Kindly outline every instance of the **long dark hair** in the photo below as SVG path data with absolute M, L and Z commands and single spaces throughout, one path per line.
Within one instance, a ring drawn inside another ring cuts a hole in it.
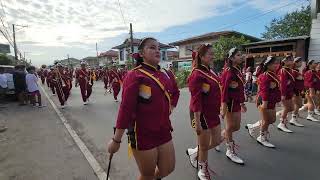
M 197 51 L 193 51 L 192 54 L 192 60 L 193 58 L 192 64 L 193 68 L 198 68 L 200 67 L 202 63 L 201 61 L 201 57 L 205 56 L 205 55 L 208 51 L 208 50 L 212 48 L 212 45 L 208 44 L 203 44 L 198 47 Z
M 266 58 L 262 63 L 263 63 L 261 68 L 262 72 L 266 72 L 268 69 L 268 65 L 269 65 L 275 62 L 276 60 L 276 58 L 272 56 L 270 56 Z
M 156 41 L 158 40 L 152 37 L 148 37 L 143 39 L 142 39 L 138 47 L 138 51 L 139 51 L 138 53 L 134 53 L 132 56 L 136 61 L 136 65 L 135 65 L 136 67 L 142 64 L 143 60 L 143 59 L 140 55 L 139 53 L 141 53 L 143 49 L 146 45 L 146 42 L 150 40 L 152 40 Z

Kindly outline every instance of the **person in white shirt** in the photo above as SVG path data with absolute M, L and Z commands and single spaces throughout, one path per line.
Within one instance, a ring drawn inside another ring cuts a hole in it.
M 7 87 L 7 78 L 5 74 L 4 73 L 4 68 L 2 67 L 0 67 L 0 99 L 2 99 L 5 95 L 5 94 Z M 5 122 L 2 120 L 0 120 L 0 133 L 6 131 L 7 129 L 6 125 L 5 127 Z
M 7 78 L 5 74 L 4 73 L 4 68 L 2 67 L 0 67 L 0 88 L 3 89 L 7 89 L 8 85 L 7 87 Z
M 26 81 L 27 89 L 29 93 L 31 102 L 34 105 L 32 106 L 36 106 L 36 98 L 37 96 L 37 101 L 39 109 L 40 108 L 45 106 L 42 105 L 41 96 L 38 85 L 37 80 L 38 82 L 38 78 L 35 74 L 35 67 L 33 66 L 31 66 L 27 68 L 28 74 L 26 76 Z

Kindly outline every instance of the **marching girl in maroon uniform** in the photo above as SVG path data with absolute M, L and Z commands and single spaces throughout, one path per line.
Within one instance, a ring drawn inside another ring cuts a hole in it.
M 49 72 L 48 73 L 46 81 L 48 85 L 48 86 L 51 90 L 52 91 L 52 95 L 54 96 L 56 95 L 55 88 L 53 80 L 54 73 L 54 69 L 55 68 L 51 67 Z
M 302 73 L 299 70 L 299 69 L 302 65 L 302 59 L 301 57 L 298 57 L 294 58 L 294 64 L 292 69 L 292 73 L 295 79 L 294 84 L 294 94 L 293 99 L 294 107 L 294 111 L 293 111 L 291 120 L 288 122 L 291 124 L 298 127 L 303 127 L 305 126 L 298 122 L 299 112 L 299 108 L 301 108 L 303 104 L 302 97 L 303 94 L 304 96 L 304 81 Z
M 134 156 L 140 172 L 139 180 L 149 180 L 160 179 L 169 175 L 174 170 L 175 164 L 175 153 L 171 133 L 172 129 L 170 119 L 171 96 L 170 91 L 172 88 L 172 82 L 164 72 L 160 70 L 159 66 L 160 58 L 159 42 L 153 38 L 147 38 L 142 40 L 138 48 L 141 57 L 137 58 L 137 66 L 134 70 L 129 71 L 123 85 L 122 101 L 119 110 L 116 126 L 115 135 L 109 143 L 107 148 L 109 153 L 115 153 L 119 150 L 122 137 L 126 128 L 128 131 L 129 146 Z
M 221 143 L 220 112 L 221 102 L 218 100 L 221 99 L 221 85 L 219 77 L 211 70 L 209 65 L 213 59 L 212 45 L 201 45 L 195 53 L 193 60 L 195 65 L 193 70 L 191 74 L 188 79 L 188 84 L 189 90 L 191 94 L 190 107 L 190 114 L 192 125 L 196 132 L 198 140 L 199 148 L 190 148 L 187 150 L 187 154 L 193 167 L 198 167 L 196 163 L 198 158 L 198 163 L 199 167 L 198 176 L 200 180 L 211 180 L 210 172 L 208 170 L 208 151 Z
M 117 98 L 121 88 L 122 81 L 120 73 L 117 71 L 116 66 L 115 64 L 114 64 L 109 73 L 109 82 L 112 87 L 113 90 L 113 94 L 115 102 L 118 102 L 118 99 Z
M 245 99 L 244 90 L 244 78 L 239 66 L 242 62 L 242 56 L 239 50 L 233 47 L 228 54 L 227 66 L 228 66 L 225 70 L 222 75 L 222 114 L 225 120 L 226 127 L 223 134 L 225 135 L 227 149 L 226 156 L 232 161 L 239 164 L 244 164 L 244 161 L 237 155 L 235 151 L 236 147 L 232 134 L 240 129 L 241 115 L 241 111 L 246 113 L 247 109 L 244 103 Z
M 315 100 L 316 106 L 314 111 L 316 115 L 320 115 L 320 109 L 319 111 L 320 107 L 320 79 L 318 82 L 317 80 L 316 92 L 316 96 Z M 318 62 L 316 62 L 317 66 L 316 67 L 316 72 L 319 78 L 320 76 L 320 63 Z
M 288 113 L 292 112 L 294 109 L 293 102 L 294 88 L 295 82 L 295 78 L 293 75 L 292 66 L 293 68 L 293 58 L 291 55 L 287 55 L 281 62 L 281 67 L 279 70 L 278 74 L 280 78 L 281 101 L 282 101 L 283 106 L 283 110 L 279 112 L 281 117 L 280 118 L 280 122 L 277 127 L 280 130 L 284 132 L 290 133 L 294 132 L 287 128 L 288 119 L 287 118 Z
M 307 105 L 308 113 L 307 120 L 316 122 L 320 121 L 314 117 L 315 115 L 314 111 L 315 107 L 315 103 L 314 99 L 316 98 L 316 91 L 318 84 L 318 82 L 320 79 L 315 70 L 315 69 L 317 65 L 314 60 L 309 60 L 304 74 L 304 83 L 306 90 Z
M 257 106 L 260 111 L 261 120 L 254 124 L 247 124 L 246 128 L 247 128 L 250 136 L 254 137 L 254 131 L 258 128 L 260 128 L 260 133 L 256 140 L 259 143 L 266 147 L 272 148 L 276 147 L 268 141 L 268 136 L 269 130 L 268 132 L 269 125 L 273 124 L 276 120 L 276 103 L 281 102 L 280 81 L 276 73 L 277 68 L 279 64 L 275 58 L 270 55 L 260 66 L 262 71 L 258 78 L 259 85 L 259 89 L 257 97 Z
M 104 87 L 107 93 L 109 86 L 109 74 L 108 69 L 106 66 L 104 70 L 101 74 L 102 74 L 103 81 L 104 83 Z

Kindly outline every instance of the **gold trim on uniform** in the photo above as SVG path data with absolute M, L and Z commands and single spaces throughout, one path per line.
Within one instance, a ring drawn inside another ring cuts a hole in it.
M 152 93 L 151 91 L 151 87 L 143 84 L 139 86 L 139 96 L 145 99 L 150 99 Z

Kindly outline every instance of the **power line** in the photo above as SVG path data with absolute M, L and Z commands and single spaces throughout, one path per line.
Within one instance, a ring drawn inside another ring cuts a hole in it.
M 116 0 L 118 1 L 118 5 L 120 10 L 121 16 L 124 24 L 128 29 L 127 23 L 124 17 L 124 16 L 120 2 L 120 0 Z
M 247 17 L 238 23 L 236 23 L 229 25 L 224 25 L 217 29 L 219 30 L 228 28 L 244 23 L 251 21 L 253 19 L 259 18 L 266 15 L 270 13 L 281 9 L 285 7 L 290 6 L 299 2 L 300 1 L 304 1 L 302 0 L 298 0 L 294 2 L 291 2 L 282 6 L 274 8 L 265 12 L 251 16 Z

